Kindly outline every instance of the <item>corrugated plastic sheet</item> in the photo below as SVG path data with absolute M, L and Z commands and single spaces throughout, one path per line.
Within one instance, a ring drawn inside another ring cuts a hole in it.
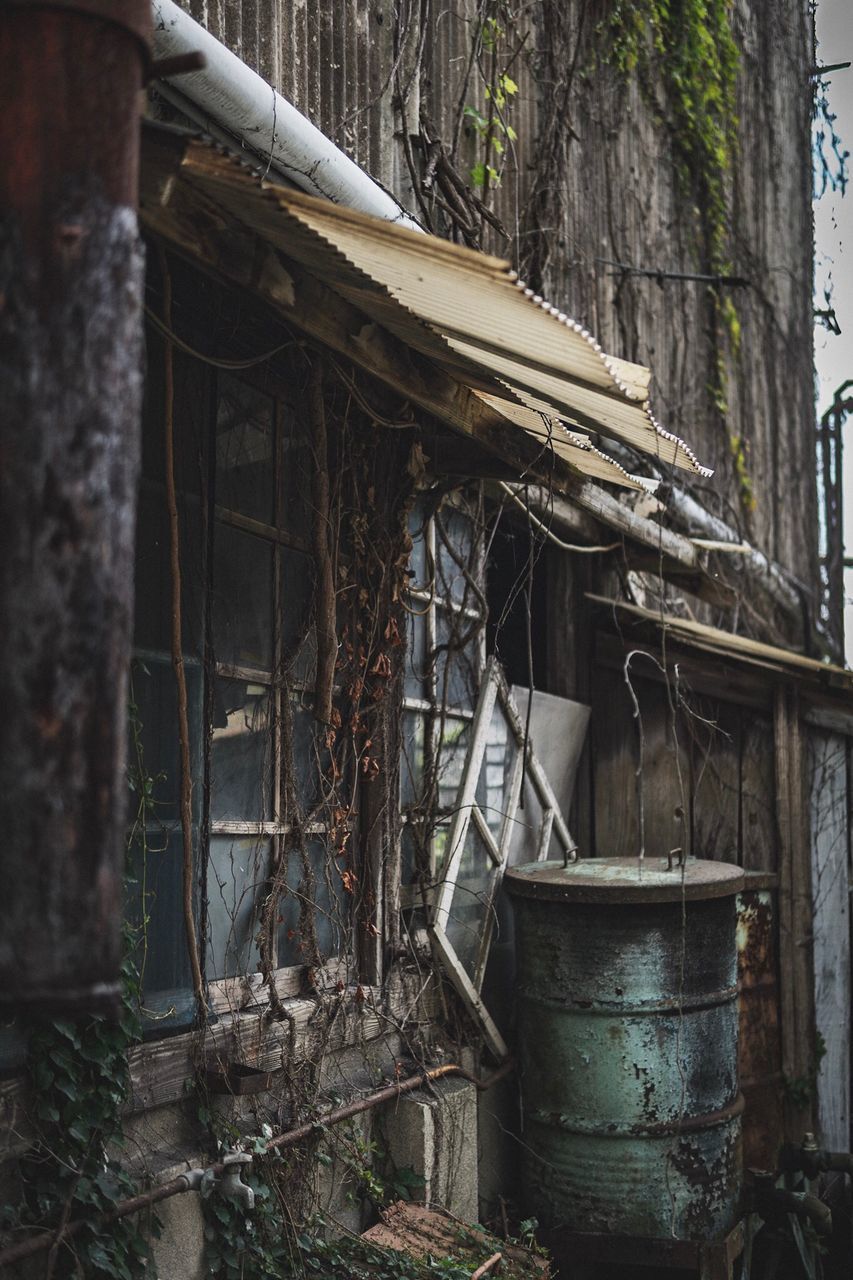
M 491 405 L 528 433 L 545 441 L 582 473 L 635 487 L 635 483 L 619 465 L 598 450 L 580 433 L 584 429 L 616 438 L 666 463 L 707 475 L 686 444 L 657 425 L 647 405 L 649 371 L 606 355 L 588 332 L 526 289 L 505 261 L 387 223 L 264 181 L 233 158 L 200 144 L 187 149 L 181 174 L 237 218 L 413 348 L 429 356 L 456 379 L 485 395 Z

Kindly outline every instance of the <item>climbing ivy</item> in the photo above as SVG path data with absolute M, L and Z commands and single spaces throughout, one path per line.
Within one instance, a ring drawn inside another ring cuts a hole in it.
M 482 90 L 485 100 L 485 111 L 470 103 L 465 105 L 463 115 L 480 145 L 480 154 L 469 171 L 473 187 L 486 199 L 490 187 L 500 186 L 507 147 L 517 140 L 517 134 L 509 119 L 518 87 L 510 72 L 517 51 L 510 49 L 508 31 L 509 19 L 503 4 L 492 1 L 489 7 L 494 11 L 484 14 L 474 29 L 474 51 L 483 86 Z
M 660 119 L 669 126 L 676 169 L 683 196 L 690 199 L 703 234 L 705 259 L 711 275 L 729 272 L 727 186 L 737 149 L 736 77 L 740 60 L 731 25 L 733 0 L 613 0 L 600 28 L 606 60 L 621 74 L 637 73 L 646 96 L 653 99 Z M 730 333 L 734 328 L 734 308 L 730 304 L 723 310 Z M 655 98 L 655 86 L 662 86 L 665 102 Z
M 104 1276 L 127 1280 L 154 1275 L 148 1240 L 160 1232 L 155 1214 L 150 1213 L 143 1224 L 133 1217 L 104 1221 L 118 1202 L 137 1193 L 138 1187 L 118 1158 L 123 1144 L 121 1113 L 128 1094 L 127 1051 L 139 1038 L 138 978 L 130 956 L 131 939 L 126 938 L 126 957 L 122 971 L 122 996 L 119 1016 L 115 1020 L 104 1017 L 38 1019 L 31 1021 L 26 1069 L 31 1089 L 30 1118 L 36 1133 L 35 1142 L 21 1162 L 21 1202 L 6 1210 L 4 1226 L 19 1229 L 31 1226 L 52 1231 L 68 1223 L 81 1224 L 72 1237 L 57 1246 L 52 1273 L 55 1277 Z
M 139 1188 L 119 1158 L 124 1145 L 122 1112 L 129 1093 L 128 1050 L 141 1039 L 141 981 L 136 962 L 140 929 L 124 924 L 119 1010 L 117 1016 L 53 1017 L 33 1016 L 23 1028 L 28 1044 L 25 1069 L 30 1095 L 28 1113 L 36 1139 L 21 1161 L 20 1202 L 0 1210 L 0 1227 L 17 1232 L 30 1227 L 54 1231 L 73 1222 L 76 1231 L 48 1254 L 47 1274 L 54 1277 L 106 1276 L 124 1280 L 156 1276 L 148 1242 L 159 1235 L 160 1225 L 155 1212 L 108 1221 L 110 1213 L 119 1202 L 136 1194 Z M 156 778 L 147 772 L 142 753 L 141 723 L 132 692 L 128 709 L 131 749 L 127 778 L 133 809 L 128 848 L 153 811 Z
M 274 1151 L 262 1156 L 257 1153 L 249 1172 L 243 1174 L 242 1179 L 254 1192 L 255 1201 L 252 1211 L 247 1211 L 241 1203 L 227 1199 L 215 1193 L 203 1201 L 205 1246 L 205 1265 L 207 1274 L 220 1280 L 266 1280 L 270 1277 L 288 1275 L 293 1251 L 288 1221 L 276 1190 L 274 1167 L 283 1162 L 283 1157 Z
M 608 12 L 599 27 L 601 56 L 622 76 L 637 75 L 645 99 L 652 104 L 657 120 L 668 128 L 680 195 L 690 208 L 699 236 L 701 256 L 709 276 L 730 275 L 728 190 L 738 145 L 738 118 L 736 108 L 736 81 L 740 58 L 732 28 L 733 0 L 611 0 Z M 708 391 L 717 410 L 724 419 L 727 411 L 727 379 L 724 343 L 734 356 L 739 350 L 741 327 L 734 301 L 714 283 L 708 287 L 713 310 L 715 354 Z M 729 444 L 742 504 L 747 512 L 755 508 L 755 493 L 747 465 L 746 446 L 741 436 L 730 433 Z

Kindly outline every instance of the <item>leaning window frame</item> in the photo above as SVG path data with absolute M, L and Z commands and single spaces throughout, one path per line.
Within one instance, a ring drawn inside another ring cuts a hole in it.
M 436 899 L 429 931 L 449 978 L 476 1021 L 491 1052 L 500 1060 L 508 1056 L 508 1047 L 480 996 L 488 959 L 497 896 L 510 853 L 512 830 L 525 778 L 529 782 L 542 810 L 533 861 L 547 860 L 553 836 L 561 847 L 566 860 L 577 850 L 547 776 L 526 737 L 525 728 L 497 658 L 491 657 L 486 663 L 469 746 L 448 839 L 448 857 Z M 460 885 L 460 874 L 468 833 L 472 823 L 492 862 L 490 882 L 480 901 L 482 907 L 478 951 L 472 975 L 464 965 L 451 938 L 449 928 L 454 897 Z M 487 754 L 492 717 L 497 708 L 502 714 L 516 747 L 509 783 L 506 788 L 497 839 L 490 827 L 477 791 L 490 766 Z

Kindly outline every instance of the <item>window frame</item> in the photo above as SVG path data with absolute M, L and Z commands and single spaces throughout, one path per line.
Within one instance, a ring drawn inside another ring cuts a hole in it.
M 429 927 L 430 936 L 453 985 L 471 1013 L 492 1053 L 500 1060 L 509 1056 L 508 1046 L 479 995 L 485 975 L 494 923 L 494 907 L 510 852 L 512 826 L 525 780 L 529 781 L 541 807 L 535 861 L 547 860 L 553 834 L 562 846 L 565 860 L 577 850 L 546 773 L 528 743 L 525 728 L 498 659 L 490 657 L 485 668 L 470 742 L 449 835 L 447 861 Z M 487 892 L 481 899 L 482 917 L 477 958 L 472 976 L 461 960 L 448 929 L 468 832 L 473 822 L 494 864 Z M 484 769 L 492 714 L 499 706 L 515 743 L 515 753 L 498 840 L 493 836 L 476 793 Z
M 293 420 L 292 437 L 304 432 L 310 457 L 307 428 L 296 420 L 292 392 L 281 375 L 267 366 L 260 377 L 251 370 L 208 371 L 196 438 L 200 466 L 207 476 L 198 493 L 182 486 L 178 498 L 183 540 L 189 518 L 203 549 L 199 595 L 201 610 L 201 641 L 198 652 L 182 652 L 183 665 L 198 670 L 201 686 L 196 710 L 198 742 L 193 788 L 200 802 L 194 816 L 195 893 L 204 905 L 220 883 L 212 861 L 212 841 L 217 837 L 269 842 L 269 860 L 259 857 L 259 874 L 242 889 L 252 894 L 252 941 L 256 935 L 260 909 L 273 871 L 296 824 L 283 813 L 282 741 L 283 699 L 289 695 L 294 707 L 310 713 L 313 699 L 312 671 L 284 671 L 283 553 L 287 549 L 304 555 L 310 577 L 308 599 L 313 578 L 312 546 L 288 525 L 285 501 L 288 416 Z M 213 817 L 213 744 L 215 732 L 210 712 L 218 681 L 231 679 L 263 687 L 268 705 L 270 791 L 268 817 Z M 212 614 L 215 596 L 215 533 L 220 528 L 233 528 L 260 540 L 271 548 L 272 669 L 219 659 L 214 651 Z M 226 379 L 270 400 L 273 438 L 272 524 L 248 515 L 230 505 L 217 480 L 217 424 Z M 256 964 L 232 976 L 210 977 L 214 959 L 206 904 L 197 914 L 209 1011 L 214 1015 L 247 1011 L 267 1001 L 268 995 Z M 357 960 L 353 904 L 345 897 L 348 910 L 339 954 L 325 958 L 321 971 L 314 971 L 318 985 L 337 983 L 344 974 L 351 979 Z M 162 1033 L 178 1030 L 186 1014 L 178 1011 L 179 1025 L 168 1017 L 185 1006 L 185 987 L 165 992 L 145 1024 L 149 1033 L 163 1023 Z M 301 994 L 307 963 L 280 963 L 276 952 L 272 979 L 279 999 Z M 171 650 L 134 644 L 133 659 L 164 667 L 172 665 Z M 179 819 L 171 817 L 147 821 L 145 836 L 167 837 L 180 833 Z M 355 778 L 349 815 L 338 825 L 357 841 L 360 782 Z M 299 826 L 306 838 L 327 834 L 332 828 L 331 820 L 313 820 Z M 154 472 L 141 482 L 161 504 L 165 488 Z M 235 876 L 233 888 L 235 901 L 241 898 L 241 884 Z M 158 1007 L 168 996 L 173 1007 L 163 1014 Z M 156 417 L 151 423 L 159 447 Z M 142 903 L 143 916 L 148 915 L 149 905 Z

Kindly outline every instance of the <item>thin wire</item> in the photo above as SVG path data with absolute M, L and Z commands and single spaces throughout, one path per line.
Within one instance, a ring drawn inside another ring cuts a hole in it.
M 360 391 L 355 382 L 332 357 L 328 357 L 340 378 L 344 383 L 365 414 L 374 422 L 386 428 L 401 430 L 406 429 L 410 430 L 418 425 L 414 418 L 410 420 L 396 421 L 387 418 L 372 407 Z
M 198 351 L 182 339 L 146 304 L 144 314 L 161 335 L 188 355 L 208 365 L 225 370 L 246 369 L 267 361 L 285 349 L 298 344 L 293 340 L 283 343 L 269 351 L 256 356 L 243 359 L 229 359 L 212 357 Z
M 604 545 L 581 545 L 567 543 L 555 535 L 532 511 L 528 505 L 523 499 L 519 497 L 511 487 L 503 481 L 499 481 L 499 486 L 515 504 L 527 515 L 530 520 L 546 537 L 552 544 L 567 552 L 586 554 L 595 553 L 605 553 L 617 549 L 621 546 L 621 542 Z

